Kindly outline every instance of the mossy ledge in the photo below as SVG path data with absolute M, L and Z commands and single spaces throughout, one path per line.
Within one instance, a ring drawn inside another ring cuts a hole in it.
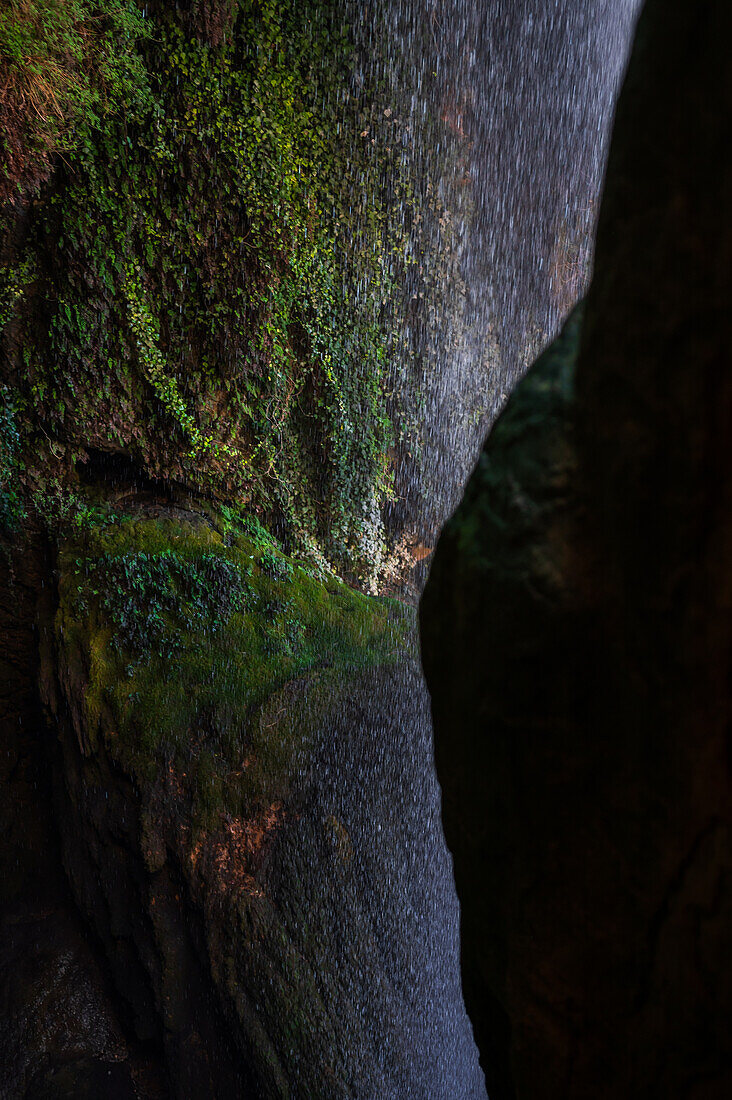
M 222 812 L 238 813 L 259 798 L 283 795 L 288 763 L 297 749 L 298 730 L 285 730 L 281 722 L 262 729 L 262 712 L 275 693 L 293 681 L 321 687 L 352 673 L 401 658 L 415 617 L 411 608 L 393 599 L 366 596 L 335 578 L 321 579 L 281 552 L 275 539 L 256 520 L 228 509 L 209 518 L 191 513 L 187 519 L 102 512 L 102 518 L 63 541 L 59 553 L 59 606 L 56 618 L 56 638 L 61 662 L 77 685 L 83 682 L 83 736 L 90 752 L 102 738 L 113 760 L 140 781 L 153 779 L 162 766 L 186 770 L 196 820 L 209 828 Z
M 349 833 L 319 790 L 334 752 L 348 772 L 370 749 L 370 723 L 355 719 L 375 697 L 397 697 L 414 673 L 414 609 L 396 600 L 366 596 L 334 578 L 319 579 L 287 556 L 256 519 L 227 510 L 199 512 L 140 504 L 132 514 L 102 507 L 61 542 L 58 558 L 58 606 L 41 665 L 42 692 L 59 734 L 61 757 L 55 782 L 64 863 L 76 900 L 102 942 L 115 985 L 132 1010 L 137 1037 L 163 1043 L 175 1095 L 230 1095 L 343 1097 L 349 1088 L 383 1090 L 378 1050 L 383 1029 L 358 1018 L 353 981 L 388 982 L 383 953 L 374 937 L 368 892 L 363 894 Z M 335 910 L 350 914 L 347 952 L 331 919 Z M 384 835 L 375 866 L 394 857 Z M 406 1052 L 398 1047 L 396 1072 L 404 1072 Z

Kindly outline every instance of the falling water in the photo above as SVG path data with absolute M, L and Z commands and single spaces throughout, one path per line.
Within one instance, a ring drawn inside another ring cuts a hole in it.
M 408 275 L 398 292 L 415 366 L 397 379 L 420 412 L 419 455 L 402 454 L 401 498 L 391 510 L 430 546 L 459 497 L 480 445 L 515 382 L 585 290 L 591 272 L 593 232 L 614 101 L 629 45 L 639 0 L 497 0 L 487 5 L 471 0 L 407 0 L 383 6 L 377 1 L 348 7 L 366 65 L 371 65 L 390 102 L 384 113 L 406 115 L 411 144 L 404 155 L 438 190 L 443 210 L 436 228 L 439 247 L 421 258 L 424 265 L 441 256 L 439 272 L 418 272 L 435 293 L 429 302 L 415 291 L 420 281 Z M 394 984 L 375 997 L 366 989 L 355 992 L 388 1010 L 384 1019 L 370 1022 L 377 1056 L 365 1095 L 458 1100 L 486 1095 L 460 993 L 458 911 L 439 818 L 439 795 L 433 773 L 426 693 L 420 676 L 391 679 L 386 695 L 376 692 L 364 711 L 352 715 L 356 726 L 374 728 L 367 752 L 349 757 L 349 737 L 339 740 L 325 771 L 323 799 L 338 806 L 358 853 L 354 872 L 364 888 L 378 890 L 374 934 Z
M 595 219 L 615 96 L 624 66 L 640 0 L 497 0 L 483 5 L 473 0 L 404 0 L 376 13 L 386 28 L 387 51 L 375 54 L 397 105 L 407 101 L 420 151 L 420 171 L 433 176 L 450 216 L 456 263 L 443 280 L 417 335 L 423 370 L 422 465 L 407 494 L 430 542 L 457 502 L 483 439 L 515 382 L 555 333 L 574 302 L 583 294 L 590 276 Z M 450 159 L 442 147 L 446 138 L 454 142 Z M 433 129 L 436 118 L 443 122 L 442 133 Z

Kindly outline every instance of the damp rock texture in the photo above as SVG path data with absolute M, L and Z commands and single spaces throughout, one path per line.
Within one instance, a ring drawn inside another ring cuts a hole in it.
M 53 785 L 60 855 L 74 902 L 92 931 L 131 1040 L 157 1055 L 157 1067 L 172 1097 L 341 1098 L 482 1098 L 486 1094 L 459 984 L 457 903 L 439 818 L 439 792 L 432 768 L 428 700 L 415 658 L 414 609 L 394 600 L 368 597 L 333 579 L 322 581 L 288 559 L 261 527 L 223 524 L 219 515 L 142 504 L 61 542 L 55 573 L 59 596 L 51 616 L 40 618 L 40 685 L 57 743 Z M 72 1020 L 65 1034 L 83 1039 L 83 1028 Z
M 724 53 L 731 22 L 725 5 L 647 1 L 617 112 L 599 226 L 595 276 L 585 305 L 520 383 L 487 442 L 460 506 L 441 537 L 421 609 L 423 658 L 432 700 L 446 837 L 453 854 L 462 915 L 463 988 L 491 1097 L 723 1097 L 732 1089 L 730 938 L 732 919 L 729 741 L 732 384 L 728 373 L 730 233 L 722 214 L 729 177 L 730 76 Z
M 126 1016 L 108 976 L 106 965 L 74 904 L 63 871 L 52 793 L 53 766 L 58 763 L 57 746 L 49 735 L 38 695 L 38 621 L 47 617 L 52 595 L 52 572 L 46 546 L 38 531 L 28 531 L 17 554 L 4 553 L 0 562 L 0 718 L 2 733 L 0 772 L 3 793 L 1 817 L 3 842 L 0 851 L 0 1097 L 4 1100 L 20 1097 L 54 1100 L 70 1097 L 88 1100 L 104 1095 L 116 1100 L 161 1100 L 169 1094 L 156 1052 L 139 1043 L 126 1026 Z
M 564 313 L 586 270 L 606 131 L 634 0 L 478 4 L 437 0 L 178 0 L 10 0 L 0 7 L 0 996 L 0 1097 L 326 1097 L 463 1100 L 484 1090 L 458 983 L 457 903 L 440 825 L 424 687 L 417 673 L 413 610 L 436 538 L 511 381 Z

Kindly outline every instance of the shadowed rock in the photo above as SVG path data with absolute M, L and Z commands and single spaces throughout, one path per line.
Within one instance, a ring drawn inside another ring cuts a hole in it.
M 40 688 L 59 744 L 54 779 L 62 857 L 74 899 L 94 931 L 135 1038 L 160 1048 L 175 1097 L 286 1097 L 478 1100 L 486 1094 L 459 988 L 457 905 L 439 819 L 439 794 L 431 763 L 428 699 L 415 659 L 414 613 L 398 601 L 368 598 L 334 579 L 322 581 L 288 560 L 270 540 L 264 547 L 237 529 L 220 530 L 197 514 L 146 506 L 62 543 L 58 561 L 58 608 L 41 622 Z
M 732 1091 L 731 988 L 732 862 L 729 735 L 730 710 L 732 379 L 728 371 L 730 232 L 723 213 L 730 182 L 730 76 L 725 54 L 731 27 L 726 5 L 648 0 L 619 106 L 599 227 L 596 273 L 587 303 L 519 385 L 485 447 L 462 503 L 440 540 L 421 611 L 424 666 L 432 696 L 444 822 L 461 900 L 463 985 L 492 1097 L 723 1097 Z

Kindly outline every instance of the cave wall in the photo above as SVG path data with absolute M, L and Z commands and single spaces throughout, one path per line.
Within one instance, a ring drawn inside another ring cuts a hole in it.
M 442 6 L 405 5 L 394 14 L 368 4 L 278 4 L 265 0 L 133 4 L 12 2 L 0 13 L 0 78 L 6 91 L 0 126 L 4 163 L 0 186 L 0 527 L 5 578 L 0 659 L 8 673 L 2 735 L 10 901 L 3 896 L 5 1020 L 21 1015 L 28 1026 L 1 1035 L 16 1095 L 93 1095 L 106 1074 L 121 1095 L 384 1095 L 394 1092 L 481 1095 L 482 1086 L 454 975 L 454 906 L 440 894 L 447 874 L 431 786 L 429 830 L 399 814 L 428 774 L 424 697 L 413 672 L 406 611 L 358 593 L 401 589 L 425 559 L 456 470 L 434 448 L 428 477 L 420 448 L 469 416 L 473 436 L 493 405 L 479 387 L 496 345 L 474 332 L 468 396 L 435 369 L 465 336 L 457 236 L 471 212 L 468 142 L 444 62 L 451 39 L 436 42 Z M 349 774 L 386 801 L 362 800 L 380 836 L 355 809 Z M 426 953 L 389 940 L 395 926 L 429 936 Z M 35 1041 L 40 1005 L 61 1020 L 50 1043 Z M 347 946 L 333 916 L 345 905 L 358 943 Z M 429 385 L 443 391 L 428 432 L 422 422 Z M 327 691 L 331 704 L 315 720 L 298 709 Z M 313 777 L 319 767 L 334 777 L 325 795 Z M 78 962 L 53 991 L 69 950 Z M 335 761 L 326 750 L 333 730 L 344 755 Z M 416 723 L 397 718 L 406 698 Z
M 121 1100 L 160 1100 L 169 1095 L 157 1042 L 141 1043 L 130 1025 L 129 1013 L 110 980 L 104 957 L 78 910 L 64 873 L 55 802 L 54 776 L 60 765 L 59 745 L 43 711 L 39 690 L 42 640 L 53 614 L 54 586 L 51 549 L 42 530 L 30 529 L 13 547 L 4 546 L 0 562 L 0 686 L 2 837 L 0 858 L 0 1096 L 60 1100 L 64 1097 L 93 1098 L 103 1094 Z
M 6 842 L 0 912 L 0 1063 L 3 1097 L 42 1100 L 107 1095 L 121 1100 L 202 1097 L 371 1097 L 381 1095 L 481 1098 L 485 1093 L 459 984 L 456 902 L 441 828 L 426 693 L 415 659 L 414 608 L 401 601 L 368 596 L 291 558 L 255 517 L 201 502 L 183 507 L 145 490 L 119 504 L 100 503 L 53 541 L 42 531 L 9 549 L 5 617 L 10 692 L 2 715 Z
M 459 986 L 456 906 L 438 814 L 438 791 L 431 767 L 427 698 L 415 661 L 414 609 L 396 600 L 367 597 L 336 580 L 324 582 L 291 561 L 261 527 L 230 525 L 223 516 L 145 505 L 63 542 L 57 565 L 58 603 L 41 652 L 40 683 L 60 751 L 53 777 L 61 852 L 72 895 L 99 945 L 136 1041 L 159 1045 L 170 1092 L 177 1097 L 420 1097 L 482 1097 L 482 1080 Z
M 617 111 L 598 231 L 595 275 L 585 304 L 517 387 L 483 451 L 460 506 L 440 539 L 421 609 L 423 661 L 431 694 L 444 822 L 461 902 L 463 987 L 492 1097 L 722 1097 L 732 1088 L 730 945 L 732 862 L 729 723 L 732 386 L 728 370 L 731 236 L 723 211 L 729 184 L 730 73 L 724 50 L 732 27 L 725 5 L 647 0 Z

